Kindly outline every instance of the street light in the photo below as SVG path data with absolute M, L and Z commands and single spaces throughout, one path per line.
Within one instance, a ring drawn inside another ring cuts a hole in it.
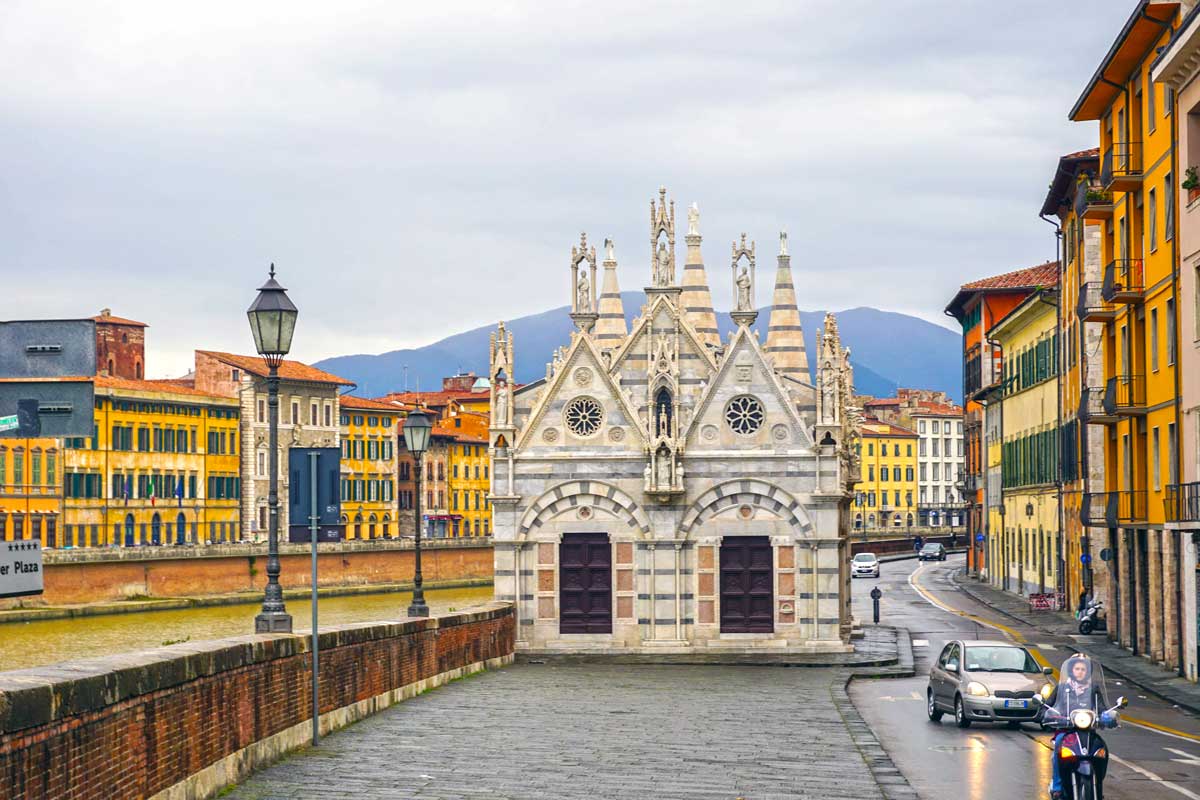
M 273 262 L 270 268 L 269 279 L 258 291 L 258 295 L 247 312 L 257 351 L 268 365 L 269 459 L 269 492 L 268 496 L 269 526 L 267 572 L 268 579 L 261 611 L 255 618 L 255 633 L 290 633 L 292 629 L 292 617 L 286 611 L 279 579 L 280 571 L 278 529 L 278 394 L 279 386 L 278 367 L 289 351 L 298 311 L 286 294 L 286 289 L 276 281 Z
M 432 428 L 432 422 L 428 413 L 418 410 L 414 410 L 408 414 L 403 423 L 403 433 L 406 447 L 413 456 L 415 463 L 415 498 L 414 509 L 415 531 L 415 567 L 413 597 L 407 612 L 408 617 L 428 617 L 429 608 L 423 595 L 421 557 L 421 482 L 423 471 L 422 457 L 428 446 Z

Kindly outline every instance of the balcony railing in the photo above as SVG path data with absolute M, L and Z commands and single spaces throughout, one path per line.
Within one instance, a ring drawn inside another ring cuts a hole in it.
M 1083 424 L 1092 424 L 1105 425 L 1117 422 L 1120 418 L 1114 413 L 1109 413 L 1104 404 L 1104 390 L 1095 386 L 1082 389 L 1078 417 Z
M 1089 187 L 1083 184 L 1077 186 L 1074 209 L 1076 216 L 1083 219 L 1096 220 L 1111 219 L 1113 212 L 1113 196 L 1111 192 Z
M 1141 375 L 1120 375 L 1109 378 L 1106 384 L 1103 403 L 1104 409 L 1108 415 L 1127 416 L 1142 415 L 1146 413 L 1146 388 L 1145 377 Z
M 1113 319 L 1117 312 L 1117 307 L 1104 298 L 1102 282 L 1097 281 L 1085 283 L 1080 286 L 1077 308 L 1077 315 L 1081 321 L 1105 321 Z
M 1165 518 L 1167 522 L 1195 522 L 1200 521 L 1200 482 L 1193 482 L 1184 484 L 1171 484 L 1166 487 L 1166 495 L 1164 500 L 1165 512 Z
M 1141 142 L 1120 142 L 1104 153 L 1101 169 L 1100 181 L 1102 189 L 1107 190 L 1127 191 L 1138 188 L 1141 182 L 1143 171 Z
M 1081 502 L 1080 516 L 1082 523 L 1087 526 L 1098 527 L 1117 527 L 1134 523 L 1145 522 L 1147 518 L 1147 492 L 1143 490 L 1121 490 L 1101 493 L 1085 493 Z
M 1142 259 L 1133 259 L 1123 258 L 1114 260 L 1106 266 L 1102 289 L 1102 298 L 1107 301 L 1125 303 L 1142 301 L 1144 291 L 1144 263 Z

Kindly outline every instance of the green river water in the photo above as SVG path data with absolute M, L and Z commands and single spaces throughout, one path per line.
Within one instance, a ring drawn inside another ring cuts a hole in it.
M 251 634 L 258 604 L 201 607 L 184 609 L 0 624 L 0 671 L 17 669 L 158 647 L 181 640 L 196 641 Z M 358 622 L 402 619 L 411 598 L 410 592 L 320 598 L 318 606 L 320 627 Z M 425 596 L 433 614 L 491 601 L 494 589 L 490 586 L 429 590 Z M 311 614 L 309 601 L 287 600 L 287 609 L 293 616 L 295 630 L 311 628 Z

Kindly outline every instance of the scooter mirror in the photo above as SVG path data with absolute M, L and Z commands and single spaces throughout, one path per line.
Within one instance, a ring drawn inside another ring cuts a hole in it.
M 1052 676 L 1054 671 L 1052 667 L 1047 666 L 1042 669 L 1043 674 L 1048 676 Z
M 1040 706 L 1043 704 L 1043 700 L 1041 696 L 1036 694 L 1031 698 L 1031 702 L 1036 706 Z
M 1122 696 L 1118 698 L 1117 703 L 1118 708 L 1126 708 L 1128 705 L 1128 699 Z

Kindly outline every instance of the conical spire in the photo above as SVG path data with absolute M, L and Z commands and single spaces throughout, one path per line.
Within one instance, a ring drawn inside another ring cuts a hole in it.
M 687 255 L 682 277 L 682 290 L 680 298 L 680 306 L 686 319 L 699 334 L 703 342 L 712 346 L 720 346 L 720 340 L 716 317 L 713 307 L 711 295 L 701 251 L 702 238 L 698 230 L 699 215 L 698 206 L 694 203 L 688 210 L 688 229 L 685 238 L 687 249 Z
M 617 264 L 613 251 L 613 243 L 611 239 L 606 239 L 604 244 L 605 248 L 605 258 L 603 262 L 603 277 L 598 309 L 599 315 L 594 331 L 595 340 L 601 348 L 618 346 L 627 335 L 626 321 L 616 271 Z
M 781 232 L 777 272 L 767 336 L 764 351 L 772 357 L 776 371 L 787 377 L 810 384 L 811 379 L 800 317 L 797 305 L 787 245 L 787 232 Z

